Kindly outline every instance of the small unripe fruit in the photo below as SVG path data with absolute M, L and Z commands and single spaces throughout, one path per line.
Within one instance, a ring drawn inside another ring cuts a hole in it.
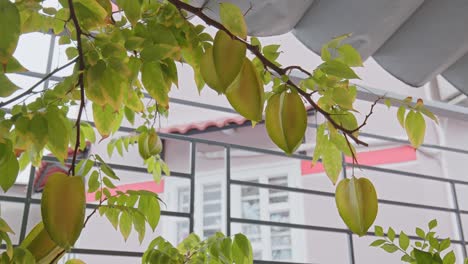
M 161 140 L 154 129 L 149 130 L 151 131 L 141 133 L 139 136 L 138 141 L 138 146 L 139 152 L 142 158 L 145 160 L 155 155 L 157 155 L 161 153 L 162 149 L 162 144 Z

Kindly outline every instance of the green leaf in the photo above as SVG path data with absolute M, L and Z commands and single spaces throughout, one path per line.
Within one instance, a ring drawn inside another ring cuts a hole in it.
M 147 62 L 143 63 L 141 72 L 142 76 L 142 80 L 143 84 L 148 92 L 161 106 L 166 107 L 168 106 L 169 100 L 168 94 L 170 87 L 165 80 L 160 64 L 156 60 L 151 62 Z
M 90 176 L 88 180 L 88 192 L 91 193 L 96 192 L 100 186 L 99 179 L 99 175 L 98 171 L 93 171 Z
M 404 105 L 401 105 L 398 109 L 397 114 L 397 118 L 402 128 L 406 127 L 405 126 L 405 117 L 406 109 Z
M 357 88 L 354 86 L 347 86 L 343 87 L 339 86 L 334 88 L 332 93 L 333 99 L 342 109 L 351 110 L 353 109 L 353 103 L 355 102 L 357 94 Z
M 356 152 L 356 151 L 354 147 L 351 142 L 348 143 L 343 135 L 339 133 L 332 133 L 330 136 L 330 141 L 345 155 L 349 157 L 353 157 L 353 153 L 355 156 Z
M 0 232 L 10 233 L 14 234 L 14 232 L 4 219 L 0 218 Z
M 319 125 L 316 132 L 316 145 L 314 151 L 314 153 L 312 159 L 312 166 L 314 166 L 318 160 L 319 160 L 322 155 L 323 151 L 327 145 L 328 138 L 325 134 L 326 123 Z
M 408 236 L 402 231 L 401 231 L 399 235 L 399 244 L 400 248 L 401 248 L 406 251 L 408 249 L 410 241 Z
M 95 143 L 95 141 L 96 141 L 94 128 L 92 127 L 87 123 L 81 123 L 81 130 L 86 139 L 90 141 L 91 143 Z M 84 143 L 86 144 L 86 142 L 81 142 Z
M 423 143 L 424 139 L 426 126 L 425 121 L 421 113 L 412 110 L 407 114 L 405 122 L 405 128 L 410 141 L 413 147 L 417 148 L 418 147 Z
M 384 244 L 381 248 L 385 250 L 385 251 L 389 253 L 393 253 L 397 251 L 398 251 L 398 247 L 392 244 Z
M 384 235 L 385 235 L 382 227 L 380 226 L 374 226 L 374 232 L 376 236 L 384 237 Z
M 90 29 L 103 24 L 107 22 L 105 20 L 108 14 L 105 8 L 100 5 L 98 1 L 92 0 L 75 0 L 74 3 L 75 8 L 77 17 L 80 22 L 81 26 L 86 29 Z
M 250 242 L 245 235 L 241 234 L 236 234 L 233 241 L 232 246 L 232 255 L 233 259 L 236 264 L 249 264 L 253 263 L 253 253 L 252 248 Z
M 440 243 L 439 250 L 441 252 L 450 247 L 451 243 L 451 242 L 450 238 L 445 238 L 447 239 L 443 239 Z
M 120 211 L 116 209 L 111 208 L 105 212 L 106 219 L 107 218 L 114 228 L 117 230 L 117 229 L 119 225 L 119 219 Z
M 14 83 L 9 80 L 9 79 L 5 74 L 1 73 L 0 74 L 0 97 L 7 97 L 14 93 L 15 91 L 19 89 Z
M 420 238 L 425 240 L 426 239 L 426 235 L 424 231 L 420 228 L 417 227 L 416 229 L 416 233 L 419 238 L 420 236 Z
M 389 227 L 387 234 L 387 236 L 390 240 L 391 241 L 393 242 L 395 238 L 395 230 L 394 232 L 393 228 Z
M 158 201 L 156 197 L 150 196 L 141 196 L 139 200 L 138 209 L 140 211 L 144 214 L 148 223 L 152 229 L 154 231 L 156 227 L 159 222 L 160 216 L 160 206 Z
M 6 232 L 0 232 L 0 242 L 1 244 L 2 240 L 5 242 L 6 246 L 6 252 L 10 259 L 13 257 L 14 252 L 13 245 L 10 238 Z
M 431 235 L 428 239 L 429 243 L 431 247 L 432 248 L 438 251 L 439 247 L 439 243 L 438 239 L 437 239 L 432 236 Z
M 241 38 L 245 39 L 247 35 L 247 26 L 242 12 L 238 6 L 234 4 L 226 2 L 220 3 L 220 14 L 221 22 L 229 31 L 235 35 L 239 36 Z
M 8 62 L 15 50 L 19 39 L 21 23 L 20 22 L 20 14 L 15 4 L 8 0 L 0 0 L 0 30 L 1 34 L 0 43 L 0 62 L 4 67 Z M 2 83 L 0 81 L 0 87 L 2 87 Z
M 331 60 L 331 53 L 330 53 L 328 45 L 323 45 L 321 51 L 321 58 L 323 61 L 327 61 Z
M 77 48 L 73 47 L 68 47 L 65 51 L 65 52 L 67 56 L 68 60 L 70 60 L 78 56 L 78 52 Z
M 109 157 L 112 157 L 113 152 L 115 148 L 115 142 L 116 141 L 112 140 L 107 144 L 107 153 Z
M 368 179 L 364 178 L 358 178 L 353 177 L 350 179 L 345 179 L 341 180 L 336 189 L 335 199 L 339 214 L 349 229 L 360 236 L 365 235 L 367 231 L 374 221 L 377 215 L 378 207 L 377 195 L 374 187 Z
M 334 38 L 326 44 L 326 46 L 332 49 L 336 49 L 341 43 L 344 40 L 348 38 L 351 34 L 344 34 Z
M 17 73 L 24 72 L 28 71 L 24 66 L 20 64 L 20 63 L 16 58 L 12 56 L 9 60 L 6 66 L 5 73 Z
M 183 254 L 187 254 L 185 253 L 189 252 L 197 246 L 198 246 L 201 241 L 200 239 L 195 233 L 191 233 L 181 242 L 179 244 L 177 247 L 177 249 Z
M 391 99 L 387 98 L 384 100 L 384 104 L 390 109 L 392 105 Z
M 263 48 L 262 51 L 263 52 L 265 57 L 271 61 L 274 62 L 278 58 L 280 54 L 278 51 L 278 50 L 280 47 L 280 45 L 274 44 L 270 45 L 268 45 Z
M 335 60 L 332 60 L 325 62 L 319 66 L 319 69 L 323 71 L 324 73 L 338 77 L 346 79 L 359 79 L 359 77 L 350 67 L 343 63 L 339 61 Z
M 406 254 L 402 256 L 401 259 L 403 262 L 411 263 L 415 261 L 412 257 Z
M 130 109 L 131 108 L 125 107 L 124 109 L 124 113 L 126 118 L 129 122 L 129 123 L 133 125 L 134 124 L 135 116 L 135 112 Z
M 112 189 L 115 189 L 116 187 L 108 177 L 105 177 L 102 179 L 105 186 Z
M 117 139 L 115 142 L 115 146 L 120 156 L 123 156 L 123 147 L 122 143 L 123 143 L 121 139 Z
M 26 249 L 19 247 L 15 247 L 13 251 L 13 258 L 10 263 L 19 264 L 24 264 L 35 263 L 35 259 L 31 252 Z
M 418 264 L 420 263 L 423 264 L 429 263 L 432 264 L 433 262 L 433 257 L 431 253 L 422 251 L 415 248 L 413 251 L 414 256 Z
M 133 215 L 132 213 L 133 220 L 133 224 L 135 229 L 138 234 L 138 236 L 140 244 L 141 244 L 144 238 L 146 230 L 146 224 L 144 215 L 139 213 L 134 213 Z
M 117 5 L 124 11 L 127 18 L 133 26 L 135 26 L 141 16 L 141 3 L 140 1 L 130 0 L 117 0 Z
M 384 239 L 378 239 L 374 241 L 369 245 L 373 247 L 378 247 L 385 243 L 387 241 Z
M 120 179 L 115 173 L 112 168 L 108 165 L 104 161 L 100 156 L 96 154 L 95 157 L 96 155 L 97 160 L 101 163 L 100 168 L 105 174 L 111 178 L 116 180 L 120 180 Z
M 81 160 L 76 167 L 76 171 L 77 171 L 76 175 L 82 176 L 84 177 L 87 175 L 94 165 L 93 161 L 89 159 L 83 159 L 85 160 Z
M 419 108 L 419 110 L 420 112 L 428 117 L 438 124 L 438 120 L 436 116 L 429 110 L 425 107 L 423 106 Z
M 430 230 L 431 230 L 435 228 L 435 226 L 436 228 L 438 224 L 437 219 L 435 219 L 431 220 L 428 224 L 429 231 Z
M 107 138 L 110 134 L 114 132 L 116 127 L 120 126 L 123 116 L 122 110 L 115 112 L 110 105 L 107 105 L 102 107 L 95 103 L 92 104 L 93 111 L 93 115 L 95 124 L 98 131 L 101 135 L 103 139 Z
M 34 144 L 37 150 L 38 149 L 42 149 L 45 145 L 47 143 L 48 135 L 48 122 L 46 118 L 41 114 L 35 114 L 32 118 L 29 124 L 30 139 Z
M 11 141 L 7 140 L 6 143 L 0 143 L 0 169 L 1 173 L 0 182 L 0 186 L 5 192 L 9 190 L 14 184 L 17 178 L 19 171 L 19 163 L 13 151 L 13 147 Z
M 68 156 L 68 146 L 70 141 L 71 131 L 71 126 L 70 122 L 65 115 L 63 111 L 61 111 L 55 107 L 50 107 L 47 109 L 46 118 L 47 120 L 51 120 L 51 122 L 47 122 L 48 128 L 48 142 L 47 146 L 57 159 L 61 160 L 65 160 Z
M 342 59 L 345 64 L 351 67 L 359 66 L 363 66 L 361 55 L 359 53 L 354 47 L 349 44 L 344 44 L 338 47 L 337 46 L 337 50 L 340 54 Z
M 130 235 L 132 228 L 132 217 L 129 212 L 125 211 L 122 211 L 120 218 L 119 225 L 120 231 L 126 242 L 127 240 L 129 235 Z
M 452 264 L 456 263 L 456 259 L 454 251 L 453 250 L 451 251 L 444 256 L 443 260 L 443 264 Z
M 149 62 L 153 62 L 173 57 L 178 54 L 179 50 L 180 52 L 180 47 L 176 45 L 170 44 L 161 43 L 159 44 L 146 44 L 143 48 L 141 52 L 141 57 L 143 61 Z
M 335 185 L 342 169 L 342 155 L 340 150 L 333 144 L 329 142 L 327 142 L 325 147 L 322 150 L 322 162 L 326 173 L 328 177 L 332 182 Z

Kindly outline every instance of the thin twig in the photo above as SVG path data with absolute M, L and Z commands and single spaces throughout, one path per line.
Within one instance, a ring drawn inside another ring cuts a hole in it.
M 369 111 L 367 115 L 366 115 L 364 120 L 361 124 L 361 125 L 356 128 L 355 129 L 351 131 L 353 133 L 358 131 L 367 124 L 368 119 L 372 116 L 374 108 L 377 104 L 378 102 L 384 98 L 384 96 L 380 96 L 375 100 L 371 106 Z
M 245 40 L 233 34 L 222 24 L 203 13 L 203 8 L 196 7 L 179 0 L 167 0 L 179 9 L 183 9 L 195 15 L 201 19 L 207 24 L 225 32 L 233 39 L 243 43 L 249 51 L 253 53 L 263 64 L 264 66 L 269 68 L 277 74 L 281 76 L 287 75 L 287 68 L 282 68 L 264 56 L 258 46 L 255 46 L 249 43 Z M 368 146 L 368 144 L 353 135 L 353 130 L 348 129 L 340 125 L 332 118 L 330 114 L 319 106 L 311 97 L 307 92 L 301 89 L 292 81 L 289 78 L 285 83 L 293 88 L 315 109 L 321 114 L 336 128 L 340 130 L 355 142 L 360 145 Z M 291 67 L 297 68 L 297 66 L 293 66 Z
M 75 59 L 60 67 L 52 71 L 41 79 L 28 89 L 22 93 L 4 102 L 0 102 L 0 107 L 3 107 L 9 104 L 14 102 L 19 99 L 29 94 L 34 93 L 34 89 L 36 88 L 41 84 L 50 78 L 55 74 L 60 71 L 68 67 L 76 62 L 78 58 L 75 58 Z
M 303 73 L 309 76 L 309 77 L 313 75 L 311 73 L 300 66 L 294 65 L 291 66 L 285 67 L 284 70 L 287 71 L 298 70 Z
M 356 154 L 352 147 L 352 146 L 348 138 L 347 134 L 343 134 L 349 149 L 350 149 L 352 156 L 353 162 L 353 166 L 354 164 L 358 165 L 358 162 Z
M 102 205 L 102 203 L 108 199 L 107 197 L 103 199 L 102 200 L 101 198 L 99 203 L 94 209 L 86 218 L 83 224 L 83 228 L 85 227 L 88 222 L 91 218 L 97 211 Z
M 79 24 L 78 18 L 77 18 L 73 2 L 73 0 L 68 0 L 69 7 L 70 11 L 70 17 L 74 24 L 76 32 L 78 55 L 79 70 L 78 83 L 80 87 L 80 104 L 77 119 L 75 124 L 76 130 L 76 140 L 73 157 L 70 169 L 68 173 L 69 174 L 75 175 L 75 167 L 77 155 L 80 144 L 80 138 L 81 118 L 85 105 L 84 77 L 83 73 L 85 69 L 84 53 L 83 53 L 81 36 L 84 34 Z

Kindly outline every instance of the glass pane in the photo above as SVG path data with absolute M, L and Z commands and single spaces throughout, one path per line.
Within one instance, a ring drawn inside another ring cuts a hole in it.
M 218 227 L 221 223 L 221 221 L 220 216 L 208 216 L 210 217 L 205 216 L 204 219 L 204 224 L 205 226 L 218 225 Z
M 205 191 L 203 195 L 204 200 L 208 201 L 213 200 L 220 200 L 221 198 L 221 192 L 219 191 Z
M 177 223 L 177 241 L 179 242 L 184 240 L 189 234 L 189 221 L 185 220 L 186 221 L 182 221 L 178 220 Z
M 209 229 L 205 229 L 203 233 L 204 238 L 206 238 L 210 237 L 215 234 L 215 233 L 219 231 L 220 230 Z
M 203 185 L 203 204 L 204 202 L 203 211 L 203 234 L 204 238 L 211 236 L 222 229 L 222 222 L 221 187 L 221 183 L 215 183 L 213 184 L 207 184 Z
M 16 234 L 10 234 L 10 238 L 11 238 L 13 244 L 18 244 L 22 221 L 24 208 L 24 204 L 22 203 L 17 203 L 0 201 L 0 217 L 3 218 L 12 229 L 15 233 Z
M 241 190 L 241 194 L 243 197 L 250 196 L 254 196 L 259 194 L 259 189 L 255 187 L 247 186 L 242 186 Z M 259 182 L 257 181 L 251 181 L 254 182 Z
M 204 212 L 206 213 L 219 212 L 221 209 L 221 205 L 218 203 L 214 204 L 205 204 L 204 207 Z
M 260 219 L 260 203 L 259 199 L 254 199 L 256 200 L 251 200 L 243 201 L 242 204 L 242 215 L 244 218 L 255 219 Z
M 286 260 L 291 259 L 291 250 L 289 249 L 282 249 L 280 250 L 273 250 L 272 253 L 272 259 L 275 260 Z

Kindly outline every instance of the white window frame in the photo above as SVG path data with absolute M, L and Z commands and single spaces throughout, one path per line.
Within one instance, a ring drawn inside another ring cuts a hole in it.
M 244 181 L 258 179 L 260 183 L 268 184 L 268 178 L 278 176 L 287 176 L 288 186 L 293 187 L 298 187 L 302 186 L 301 164 L 300 160 L 289 160 L 284 161 L 258 164 L 231 168 L 231 178 Z M 195 180 L 195 199 L 194 230 L 198 235 L 203 236 L 203 186 L 219 183 L 221 184 L 221 232 L 226 233 L 226 170 L 223 168 L 201 173 L 196 173 Z M 306 238 L 305 232 L 300 229 L 291 229 L 291 245 L 292 253 L 291 258 L 295 261 L 305 261 L 305 249 L 304 242 Z M 293 192 L 288 192 L 289 210 L 290 219 L 295 223 L 302 223 L 304 220 L 304 204 L 303 199 L 296 199 Z M 241 213 L 240 185 L 231 185 L 231 217 L 238 217 L 242 215 Z M 263 259 L 267 260 L 272 259 L 270 244 L 271 246 L 270 226 L 261 225 L 263 248 L 262 249 Z M 166 186 L 165 191 L 172 201 L 178 202 L 178 189 L 191 185 L 181 182 L 172 182 L 170 186 Z M 176 241 L 177 237 L 172 230 L 176 230 L 176 221 L 169 223 L 164 223 L 167 234 L 162 234 L 170 240 Z M 271 207 L 269 204 L 269 189 L 259 187 L 261 199 L 260 202 L 266 204 L 260 207 Z M 239 224 L 231 223 L 231 233 L 233 234 L 242 232 Z M 270 211 L 261 210 L 261 219 L 268 220 Z

